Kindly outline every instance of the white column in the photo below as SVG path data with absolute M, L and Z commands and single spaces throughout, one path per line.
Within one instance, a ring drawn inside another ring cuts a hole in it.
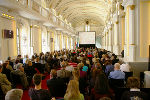
M 124 54 L 125 58 L 124 56 L 125 59 L 127 55 L 127 16 L 125 16 L 125 39 L 124 44 L 125 42 L 124 47 Z
M 135 48 L 136 48 L 135 41 L 135 16 L 134 5 L 132 5 L 130 6 L 129 15 L 129 54 L 130 58 L 129 56 L 129 61 L 135 61 L 135 51 L 136 53 Z
M 109 51 L 112 51 L 112 27 L 110 27 L 109 30 Z
M 104 49 L 106 49 L 106 33 L 104 31 Z
M 117 12 L 114 16 L 114 42 L 113 51 L 116 55 L 120 55 L 119 50 L 119 26 L 118 15 Z
M 111 42 L 112 46 L 111 49 L 112 47 L 112 53 L 113 51 L 114 39 L 114 24 L 112 24 L 112 32 L 111 30 L 112 34 L 111 36 L 112 44 Z
M 109 50 L 109 30 L 107 28 L 107 50 Z
M 135 0 L 124 0 L 123 4 L 122 5 L 124 6 L 125 10 L 126 14 L 127 13 L 125 17 L 125 52 L 124 50 L 125 54 L 125 61 L 135 62 L 133 61 L 135 61 L 136 51 L 135 36 L 135 9 L 134 11 L 135 7 Z M 128 42 L 127 40 L 128 38 Z

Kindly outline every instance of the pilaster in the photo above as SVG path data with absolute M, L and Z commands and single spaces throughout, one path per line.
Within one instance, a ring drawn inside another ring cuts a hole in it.
M 118 13 L 115 13 L 113 17 L 114 27 L 114 41 L 113 52 L 117 55 L 121 54 L 119 52 L 119 23 L 118 16 L 119 18 Z
M 135 36 L 135 0 L 124 0 L 123 4 L 122 4 L 125 8 L 124 12 L 125 11 L 126 12 L 125 21 L 125 52 L 124 50 L 125 54 L 125 57 L 126 61 L 134 62 L 135 61 L 136 51 Z

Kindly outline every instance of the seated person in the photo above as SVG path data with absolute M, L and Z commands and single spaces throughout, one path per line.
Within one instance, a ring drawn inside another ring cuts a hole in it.
M 82 71 L 88 72 L 86 71 L 88 71 L 88 67 L 86 65 L 86 60 L 82 61 L 82 62 L 84 65 L 82 69 Z
M 84 100 L 84 98 L 83 94 L 80 93 L 79 88 L 79 82 L 76 80 L 70 80 L 67 88 L 66 93 L 64 97 L 65 100 Z
M 6 75 L 8 80 L 11 82 L 10 75 L 11 70 L 9 69 L 8 65 L 9 64 L 5 62 L 4 64 L 3 62 L 3 69 L 2 73 Z
M 63 62 L 61 63 L 62 69 L 57 71 L 57 77 L 64 78 L 70 78 L 71 74 L 68 70 L 65 70 L 66 66 L 66 64 L 67 63 Z
M 19 75 L 21 80 L 21 82 L 23 86 L 24 89 L 27 89 L 28 87 L 28 83 L 26 75 L 24 72 L 23 64 L 19 63 L 18 62 L 16 69 L 17 67 L 17 69 L 11 72 L 11 73 L 15 75 Z
M 11 88 L 11 84 L 8 80 L 6 76 L 6 75 L 1 73 L 3 68 L 2 69 L 2 65 L 0 65 L 0 86 L 4 94 L 6 94 Z
M 107 60 L 109 61 L 106 61 L 106 66 L 105 71 L 106 75 L 110 75 L 108 74 L 112 71 L 114 71 L 114 65 L 112 65 L 111 60 Z
M 130 72 L 131 67 L 130 67 L 128 63 L 124 63 L 120 65 L 120 70 L 123 72 Z
M 111 98 L 107 97 L 103 97 L 103 98 L 98 99 L 100 100 L 111 100 Z
M 44 71 L 42 67 L 42 64 L 39 62 L 40 60 L 38 56 L 36 59 L 36 61 L 33 66 L 35 67 L 33 68 L 37 68 L 40 73 L 44 73 Z
M 4 62 L 9 64 L 8 65 L 7 69 L 11 70 L 12 72 L 13 70 L 12 66 L 11 66 L 9 61 L 8 60 Z
M 140 82 L 138 78 L 136 77 L 129 77 L 127 81 L 127 87 L 130 88 L 130 91 L 125 91 L 123 94 L 121 98 L 121 100 L 148 100 L 148 95 L 145 93 L 141 91 L 140 91 L 139 87 L 140 89 Z
M 72 70 L 73 77 L 72 78 L 73 80 L 77 80 L 79 83 L 79 87 L 80 93 L 84 94 L 86 91 L 85 92 L 87 85 L 87 83 L 85 79 L 84 78 L 80 78 L 80 70 L 78 68 L 74 68 L 73 72 Z
M 105 74 L 103 73 L 99 74 L 98 74 L 96 78 L 94 87 L 91 91 L 91 100 L 98 100 L 103 97 L 110 97 L 111 99 L 115 98 L 113 96 L 113 92 L 109 87 L 108 80 Z
M 110 72 L 109 77 L 109 78 L 114 79 L 125 79 L 125 73 L 120 70 L 120 64 L 118 63 L 117 62 L 114 66 L 114 71 Z
M 57 71 L 54 69 L 52 69 L 50 73 L 50 78 L 51 79 L 47 80 L 47 87 L 48 87 L 50 92 L 53 98 L 54 97 L 64 97 L 64 96 L 66 89 L 66 85 L 63 79 L 59 78 L 57 78 Z
M 21 100 L 22 99 L 23 91 L 24 90 L 18 89 L 13 89 L 9 91 L 8 91 L 5 97 L 5 100 Z
M 51 99 L 50 92 L 49 94 L 48 90 L 45 90 L 41 88 L 42 75 L 40 74 L 35 74 L 33 77 L 33 82 L 35 86 L 35 88 L 30 88 L 28 93 L 31 99 L 32 100 L 50 100 Z
M 27 76 L 33 77 L 34 74 L 37 73 L 37 72 L 33 66 L 32 63 L 32 61 L 28 61 L 28 63 L 25 68 L 25 69 Z
M 84 71 L 82 71 L 84 64 L 83 63 L 79 63 L 77 66 L 77 67 L 80 71 L 80 78 L 88 79 L 87 78 L 87 73 Z
M 70 65 L 69 64 L 66 60 L 65 64 L 66 62 L 66 66 L 65 70 L 67 70 L 71 72 L 74 70 L 74 67 Z

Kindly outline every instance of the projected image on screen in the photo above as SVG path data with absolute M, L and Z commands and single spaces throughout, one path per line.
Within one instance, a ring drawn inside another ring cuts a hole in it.
M 95 44 L 95 32 L 79 32 L 79 44 Z

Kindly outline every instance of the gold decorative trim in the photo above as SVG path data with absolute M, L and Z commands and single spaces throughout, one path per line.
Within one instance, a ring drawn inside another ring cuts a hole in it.
M 119 8 L 122 10 L 124 10 L 124 6 L 123 6 L 120 4 Z
M 130 9 L 133 10 L 135 9 L 135 5 L 130 5 Z
M 120 18 L 125 18 L 125 15 L 124 15 Z
M 33 26 L 30 26 L 30 28 L 33 28 Z
M 134 44 L 129 44 L 132 45 L 136 45 Z
M 112 28 L 109 29 L 112 30 Z
M 120 22 L 118 21 L 115 23 L 118 24 Z

